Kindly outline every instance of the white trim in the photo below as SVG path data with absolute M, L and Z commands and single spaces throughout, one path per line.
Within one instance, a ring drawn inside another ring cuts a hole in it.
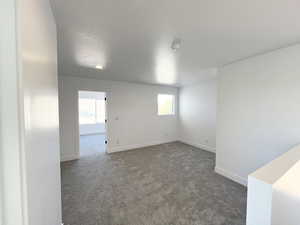
M 168 140 L 166 141 L 155 141 L 147 143 L 141 144 L 136 144 L 120 146 L 111 147 L 107 149 L 107 153 L 112 153 L 124 151 L 133 150 L 140 148 L 152 146 L 157 145 L 169 143 L 178 141 L 176 140 Z
M 208 151 L 214 153 L 216 152 L 216 148 L 211 146 L 206 145 L 201 143 L 197 143 L 190 141 L 184 140 L 180 140 L 180 142 L 196 147 L 202 150 Z
M 215 172 L 223 176 L 240 184 L 244 186 L 247 186 L 247 178 L 244 178 L 232 172 L 226 170 L 222 168 L 216 166 L 215 168 Z
M 176 114 L 177 100 L 175 94 L 168 94 L 162 93 L 158 93 L 157 96 L 157 115 L 160 116 L 176 116 L 177 112 Z M 159 95 L 167 95 L 172 97 L 172 112 L 170 113 L 164 114 L 160 114 L 159 111 Z
M 67 159 L 71 158 L 71 160 L 79 159 L 80 157 L 80 138 L 81 134 L 80 133 L 79 114 L 79 92 L 82 91 L 101 92 L 105 94 L 104 97 L 106 99 L 105 102 L 105 118 L 107 121 L 111 121 L 109 119 L 109 107 L 108 100 L 110 97 L 110 91 L 101 89 L 102 88 L 98 89 L 89 88 L 89 89 L 77 87 L 75 88 L 76 94 L 76 99 L 77 97 L 76 104 L 76 121 L 74 125 L 75 127 L 76 134 L 75 139 L 76 141 L 75 150 L 77 154 L 77 156 L 75 159 L 72 155 L 72 157 L 60 157 L 62 158 L 61 161 L 66 158 Z M 109 126 L 108 122 L 105 122 L 105 128 L 106 140 L 109 140 Z M 108 153 L 108 146 L 106 146 L 105 151 L 106 152 Z M 68 161 L 70 160 L 66 160 L 64 161 Z
M 1 41 L 6 47 L 1 49 L 0 60 L 1 73 L 0 80 L 0 106 L 1 110 L 0 115 L 0 142 L 1 154 L 0 161 L 2 172 L 0 176 L 0 224 L 4 223 L 26 225 L 28 224 L 28 217 L 27 213 L 28 209 L 27 197 L 26 160 L 24 148 L 25 146 L 24 139 L 25 135 L 24 122 L 23 92 L 21 54 L 21 42 L 20 11 L 20 5 L 19 1 L 1 1 L 0 5 L 1 13 L 0 11 L 1 19 L 6 18 L 6 27 L 0 28 L 4 38 Z
M 79 159 L 80 158 L 76 155 L 69 155 L 67 156 L 61 156 L 61 160 L 59 161 L 63 162 L 75 160 Z
M 167 141 L 157 141 L 151 142 L 144 144 L 136 144 L 121 146 L 109 147 L 108 145 L 107 149 L 107 153 L 112 153 L 126 151 L 134 150 L 140 148 L 146 147 L 163 144 L 179 141 L 177 140 L 169 140 Z M 61 156 L 61 162 L 72 161 L 72 160 L 76 160 L 80 159 L 80 155 L 72 154 L 74 155 L 65 155 Z

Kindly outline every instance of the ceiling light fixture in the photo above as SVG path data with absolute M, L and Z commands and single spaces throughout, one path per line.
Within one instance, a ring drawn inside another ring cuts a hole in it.
M 179 38 L 175 38 L 172 43 L 171 45 L 171 49 L 174 51 L 177 51 L 181 46 L 181 39 Z
M 104 67 L 101 65 L 96 65 L 96 67 L 95 68 L 99 70 L 103 70 Z

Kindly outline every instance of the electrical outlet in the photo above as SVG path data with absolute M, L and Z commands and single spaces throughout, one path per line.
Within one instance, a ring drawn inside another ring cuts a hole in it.
M 208 139 L 207 140 L 206 138 L 205 143 L 208 144 Z
M 119 144 L 119 139 L 117 139 L 116 142 L 116 144 Z

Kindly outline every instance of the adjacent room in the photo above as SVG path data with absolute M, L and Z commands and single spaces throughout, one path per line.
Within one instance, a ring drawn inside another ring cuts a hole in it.
M 268 0 L 185 0 L 154 0 L 150 1 L 134 0 L 121 1 L 113 0 L 66 1 L 61 0 L 1 0 L 0 5 L 1 28 L 0 37 L 0 130 L 0 224 L 9 225 L 300 225 L 300 181 L 300 4 L 299 0 L 272 1 Z
M 91 156 L 100 153 L 105 153 L 106 151 L 107 136 L 106 135 L 106 95 L 104 92 L 80 91 L 78 91 L 78 103 L 79 121 L 80 157 Z

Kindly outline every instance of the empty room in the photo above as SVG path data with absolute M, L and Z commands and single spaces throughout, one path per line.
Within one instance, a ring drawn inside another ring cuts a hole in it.
M 0 8 L 0 225 L 300 225 L 300 119 L 300 1 L 238 0 L 219 1 L 215 0 L 154 0 L 150 1 L 136 0 L 121 1 L 111 0 L 68 1 L 64 0 L 1 0 Z

